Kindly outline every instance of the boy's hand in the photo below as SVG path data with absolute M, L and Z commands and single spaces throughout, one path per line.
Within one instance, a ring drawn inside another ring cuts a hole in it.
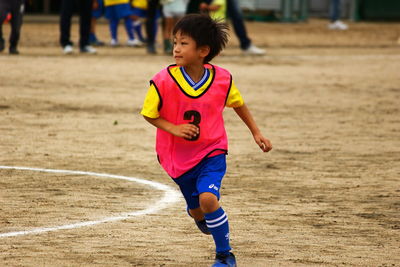
M 266 138 L 261 135 L 257 135 L 253 137 L 255 141 L 259 146 L 263 152 L 267 152 L 271 150 L 272 150 L 272 145 L 269 139 Z
M 178 137 L 184 138 L 187 139 L 192 139 L 196 137 L 199 133 L 199 128 L 193 124 L 181 124 L 179 125 L 175 125 L 174 129 L 172 129 L 172 134 Z

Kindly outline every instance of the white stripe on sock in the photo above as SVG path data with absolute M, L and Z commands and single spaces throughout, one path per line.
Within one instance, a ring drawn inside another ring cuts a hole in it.
M 226 217 L 223 221 L 217 224 L 211 225 L 207 224 L 207 227 L 210 228 L 215 228 L 225 223 L 226 221 L 227 223 L 228 218 Z
M 212 220 L 206 220 L 207 223 L 212 223 L 222 220 L 224 216 L 225 218 L 226 214 L 224 211 L 223 216 L 222 214 L 219 218 Z

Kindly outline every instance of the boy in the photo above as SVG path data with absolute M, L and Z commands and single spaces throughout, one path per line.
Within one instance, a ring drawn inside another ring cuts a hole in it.
M 156 150 L 160 164 L 178 185 L 186 201 L 188 213 L 194 219 L 197 226 L 203 233 L 212 235 L 216 246 L 216 256 L 214 266 L 236 266 L 235 256 L 230 252 L 228 217 L 219 204 L 221 182 L 226 170 L 227 139 L 222 114 L 225 106 L 232 107 L 248 127 L 253 135 L 255 141 L 265 153 L 271 150 L 272 146 L 269 140 L 263 137 L 254 120 L 246 106 L 228 71 L 217 66 L 208 63 L 221 52 L 227 42 L 227 24 L 216 22 L 206 15 L 192 14 L 184 17 L 176 24 L 173 30 L 174 42 L 173 54 L 177 65 L 171 65 L 154 76 L 150 83 L 151 85 L 146 97 L 141 113 L 148 122 L 157 128 Z

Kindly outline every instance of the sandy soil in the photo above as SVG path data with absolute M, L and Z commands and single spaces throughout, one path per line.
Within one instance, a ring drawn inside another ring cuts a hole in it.
M 261 153 L 244 125 L 231 110 L 226 110 L 225 115 L 230 143 L 227 174 L 224 180 L 222 203 L 230 218 L 232 244 L 240 266 L 400 266 L 400 67 L 399 24 L 371 23 L 351 24 L 348 32 L 334 32 L 326 30 L 326 20 L 314 20 L 303 24 L 281 24 L 247 23 L 253 42 L 267 49 L 268 55 L 259 57 L 246 57 L 241 55 L 234 36 L 226 51 L 214 63 L 229 69 L 263 132 L 272 140 L 275 149 L 267 154 Z M 148 56 L 142 48 L 100 48 L 97 56 L 63 56 L 57 44 L 58 26 L 54 23 L 35 23 L 33 18 L 23 26 L 19 57 L 0 53 L 0 165 L 88 171 L 138 177 L 175 186 L 157 163 L 154 152 L 155 130 L 138 115 L 151 76 L 172 61 L 165 55 Z M 151 215 L 133 217 L 125 220 L 67 230 L 0 238 L 0 266 L 210 266 L 213 261 L 213 241 L 200 233 L 187 215 L 182 198 L 178 203 Z M 152 206 L 164 194 L 152 188 L 126 181 L 87 176 L 0 169 L 0 234 L 99 219 Z M 99 24 L 98 35 L 104 40 L 108 40 L 107 24 Z M 75 24 L 72 33 L 76 42 L 77 28 Z M 10 30 L 6 26 L 3 30 L 7 36 Z M 126 41 L 122 27 L 119 34 Z

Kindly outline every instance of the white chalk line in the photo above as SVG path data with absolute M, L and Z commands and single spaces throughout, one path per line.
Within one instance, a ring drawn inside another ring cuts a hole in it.
M 164 191 L 164 196 L 159 200 L 146 209 L 132 212 L 128 212 L 117 215 L 119 216 L 108 217 L 93 221 L 88 221 L 51 227 L 36 228 L 23 231 L 0 233 L 0 238 L 7 237 L 13 237 L 22 235 L 39 234 L 47 232 L 71 229 L 95 225 L 108 222 L 113 222 L 128 219 L 129 217 L 146 215 L 155 213 L 178 201 L 179 201 L 180 195 L 176 190 L 169 186 L 156 182 L 138 178 L 101 173 L 67 170 L 66 170 L 35 168 L 12 166 L 0 166 L 0 169 L 22 170 L 52 173 L 56 173 L 73 174 L 91 176 L 124 180 L 141 184 L 152 187 L 158 190 Z

